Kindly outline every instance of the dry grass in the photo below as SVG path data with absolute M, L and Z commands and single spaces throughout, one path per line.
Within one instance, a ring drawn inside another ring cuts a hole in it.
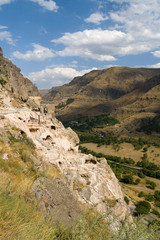
M 84 147 L 88 148 L 88 149 L 98 153 L 100 152 L 107 155 L 119 156 L 122 158 L 126 157 L 127 158 L 131 158 L 136 162 L 141 161 L 141 159 L 144 153 L 143 150 L 144 149 L 136 150 L 132 144 L 128 143 L 123 143 L 119 145 L 119 151 L 116 150 L 113 145 L 107 145 L 109 146 L 103 145 L 97 148 L 97 144 L 93 143 L 83 143 L 85 144 L 80 144 Z M 151 146 L 149 147 L 148 148 L 147 153 L 149 161 L 154 163 L 160 166 L 160 149 L 156 147 L 152 146 Z M 147 144 L 146 146 L 143 147 L 147 147 Z
M 72 227 L 68 229 L 62 226 L 58 226 L 44 218 L 38 211 L 38 203 L 30 193 L 31 187 L 36 177 L 41 175 L 35 167 L 32 161 L 32 157 L 35 153 L 35 149 L 29 141 L 22 142 L 12 139 L 11 145 L 0 144 L 0 151 L 1 155 L 0 160 L 0 177 L 1 181 L 0 188 L 0 240 L 115 240 L 113 239 L 122 240 L 159 240 L 154 233 L 143 226 L 143 232 L 138 229 L 132 229 L 132 234 L 130 229 L 122 228 L 118 235 L 116 234 L 111 234 L 109 230 L 109 224 L 104 219 L 104 217 L 91 210 L 86 212 L 79 222 L 75 223 Z M 49 166 L 44 169 L 45 176 L 52 178 L 60 174 L 58 169 L 53 166 Z M 3 153 L 8 153 L 8 159 L 4 160 L 2 157 Z M 144 238 L 133 237 L 137 234 L 143 236 Z M 153 234 L 155 238 L 151 238 Z

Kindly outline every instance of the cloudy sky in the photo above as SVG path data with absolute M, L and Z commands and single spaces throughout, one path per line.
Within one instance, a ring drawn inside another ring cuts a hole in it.
M 40 88 L 48 88 L 61 85 L 70 81 L 76 76 L 80 76 L 94 69 L 101 69 L 113 66 L 146 67 L 160 67 L 160 0 L 54 0 L 0 0 L 0 46 L 3 48 L 4 56 L 12 60 L 17 66 L 21 68 L 21 72 L 30 79 Z

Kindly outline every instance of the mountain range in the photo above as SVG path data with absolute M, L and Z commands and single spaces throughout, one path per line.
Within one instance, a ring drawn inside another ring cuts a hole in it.
M 100 70 L 95 70 L 88 73 L 81 77 L 76 77 L 69 83 L 59 87 L 54 87 L 47 92 L 42 98 L 46 101 L 56 104 L 56 117 L 62 121 L 71 121 L 77 119 L 81 116 L 86 116 L 91 117 L 103 114 L 110 114 L 117 118 L 121 121 L 121 125 L 128 124 L 134 128 L 143 120 L 148 121 L 158 116 L 160 112 L 160 69 L 139 68 L 119 67 L 112 67 L 112 68 Z

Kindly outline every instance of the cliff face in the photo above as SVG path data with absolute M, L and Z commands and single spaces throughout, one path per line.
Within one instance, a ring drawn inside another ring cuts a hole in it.
M 117 179 L 105 159 L 98 159 L 90 155 L 86 155 L 79 152 L 78 148 L 79 140 L 76 134 L 69 128 L 65 129 L 61 123 L 55 118 L 51 120 L 44 115 L 40 115 L 40 120 L 37 113 L 25 108 L 17 109 L 12 107 L 11 109 L 5 108 L 4 111 L 1 107 L 0 118 L 0 126 L 4 131 L 13 133 L 16 128 L 16 135 L 25 135 L 32 140 L 36 147 L 37 156 L 33 159 L 34 163 L 37 167 L 38 171 L 42 170 L 44 164 L 54 171 L 54 176 L 50 179 L 39 177 L 33 184 L 32 191 L 40 203 L 42 213 L 46 214 L 63 223 L 71 223 L 76 215 L 80 213 L 83 208 L 82 206 L 92 207 L 96 210 L 111 217 L 113 220 L 116 216 L 116 222 L 118 224 L 126 219 L 130 212 L 124 200 L 124 195 Z M 69 206 L 72 203 L 73 208 Z M 7 149 L 5 154 L 7 155 Z
M 6 89 L 9 93 L 9 94 L 15 98 L 17 98 L 21 99 L 25 101 L 27 100 L 29 96 L 39 96 L 39 93 L 37 88 L 29 79 L 22 77 L 24 76 L 20 73 L 20 69 L 14 65 L 11 61 L 3 56 L 3 53 L 1 47 L 0 49 L 0 89 Z
M 27 196 L 30 194 L 34 195 L 40 203 L 40 210 L 42 214 L 47 215 L 57 221 L 70 226 L 74 221 L 75 217 L 80 215 L 84 207 L 92 207 L 97 211 L 107 215 L 111 219 L 115 219 L 118 225 L 127 218 L 130 213 L 129 209 L 124 200 L 124 195 L 117 179 L 107 163 L 106 159 L 99 159 L 90 155 L 82 154 L 79 150 L 79 139 L 75 132 L 70 128 L 65 129 L 61 122 L 47 114 L 38 113 L 31 110 L 24 105 L 19 108 L 14 105 L 11 99 L 20 98 L 26 101 L 29 96 L 38 94 L 37 88 L 27 79 L 20 74 L 20 70 L 8 60 L 3 57 L 2 49 L 0 52 L 0 81 L 1 85 L 0 94 L 0 142 L 7 145 L 1 149 L 0 156 L 9 166 L 10 170 L 8 174 L 11 174 L 13 162 L 17 157 L 17 161 L 20 161 L 20 155 L 23 161 L 22 174 L 30 167 L 31 175 L 32 171 L 36 172 L 36 178 L 30 179 L 29 190 L 27 187 Z M 15 152 L 14 158 L 11 157 L 11 145 Z M 0 171 L 4 171 L 0 165 Z M 25 149 L 26 145 L 31 147 Z M 13 171 L 13 181 L 15 173 Z M 49 171 L 49 175 L 45 174 Z M 22 140 L 23 150 L 21 145 Z M 19 142 L 19 148 L 17 147 Z M 24 183 L 22 182 L 22 188 Z

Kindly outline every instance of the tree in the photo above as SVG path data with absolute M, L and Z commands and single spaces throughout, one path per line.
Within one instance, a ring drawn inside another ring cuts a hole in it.
M 149 202 L 145 201 L 139 201 L 136 205 L 136 215 L 148 214 L 151 208 L 151 206 Z
M 156 187 L 156 183 L 152 181 L 148 180 L 146 180 L 147 187 L 153 189 L 157 188 Z M 149 186 L 148 187 L 148 185 L 149 185 Z
M 160 191 L 155 191 L 154 196 L 157 201 L 160 201 Z
M 121 182 L 123 182 L 127 184 L 133 184 L 133 176 L 131 175 L 125 175 L 121 180 Z

